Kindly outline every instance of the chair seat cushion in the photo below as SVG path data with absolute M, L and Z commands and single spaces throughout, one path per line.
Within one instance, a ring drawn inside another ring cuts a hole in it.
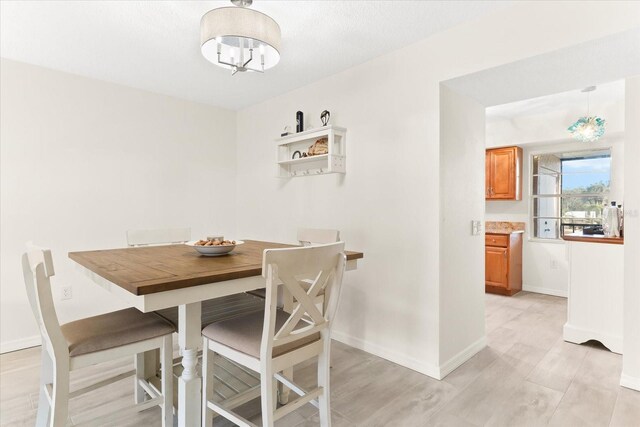
M 201 329 L 212 323 L 264 310 L 264 299 L 251 295 L 240 293 L 214 299 L 202 301 L 201 306 Z M 160 310 L 155 312 L 170 322 L 177 328 L 178 326 L 178 307 Z
M 264 318 L 264 310 L 262 311 L 211 324 L 204 328 L 202 332 L 203 336 L 209 339 L 253 357 L 259 359 L 263 328 Z M 316 333 L 293 342 L 273 348 L 273 357 L 276 357 L 316 341 L 320 340 L 320 333 Z M 289 314 L 281 310 L 277 310 L 276 323 L 275 331 L 277 332 L 289 318 Z M 297 329 L 309 325 L 301 320 L 296 327 Z
M 166 335 L 175 332 L 175 327 L 164 319 L 153 313 L 143 313 L 134 308 L 129 308 L 67 323 L 60 326 L 68 344 L 70 356 L 77 356 L 122 346 Z

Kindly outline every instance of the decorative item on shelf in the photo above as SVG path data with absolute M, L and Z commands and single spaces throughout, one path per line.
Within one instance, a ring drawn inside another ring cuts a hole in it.
M 330 118 L 330 113 L 328 110 L 324 110 L 321 114 L 320 116 L 321 120 L 323 126 L 327 126 L 329 122 Z
M 283 130 L 284 130 L 282 134 L 281 132 L 281 137 L 284 137 L 290 134 L 291 133 L 291 129 L 290 126 L 285 126 Z
M 253 0 L 230 0 L 236 7 L 223 7 L 211 10 L 204 15 L 201 20 L 201 52 L 206 59 L 218 66 L 232 70 L 232 76 L 239 72 L 253 71 L 261 73 L 277 64 L 280 58 L 279 52 L 281 39 L 281 31 L 279 25 L 270 17 L 260 12 L 250 9 Z M 254 59 L 254 50 L 260 53 Z M 260 64 L 254 64 L 259 60 Z
M 309 156 L 328 154 L 328 139 L 326 138 L 321 138 L 317 140 L 316 140 L 314 144 L 309 148 L 308 152 Z
M 339 173 L 344 174 L 346 170 L 346 129 L 331 125 L 319 126 L 310 131 L 297 133 L 276 139 L 277 163 L 277 177 L 284 178 L 310 176 L 325 174 Z
M 304 129 L 304 121 L 303 112 L 301 111 L 297 111 L 296 116 L 296 132 L 298 133 L 303 131 Z
M 597 88 L 595 86 L 591 86 L 582 90 L 583 93 L 587 93 L 587 115 L 580 118 L 568 128 L 568 130 L 574 138 L 582 142 L 593 142 L 604 136 L 606 121 L 598 116 L 591 116 L 590 113 L 589 94 Z

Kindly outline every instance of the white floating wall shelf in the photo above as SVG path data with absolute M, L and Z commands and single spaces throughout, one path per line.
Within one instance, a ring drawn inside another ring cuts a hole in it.
M 277 139 L 277 158 L 278 176 L 284 178 L 333 173 L 346 173 L 346 129 L 330 125 L 290 135 Z M 319 139 L 325 137 L 328 141 L 328 154 L 317 155 L 292 159 L 293 155 L 297 150 L 304 154 Z

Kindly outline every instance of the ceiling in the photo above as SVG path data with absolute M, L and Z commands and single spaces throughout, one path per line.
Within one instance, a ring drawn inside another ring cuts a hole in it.
M 494 106 L 486 109 L 487 122 L 502 119 L 512 120 L 519 117 L 530 116 L 542 116 L 556 112 L 572 112 L 580 112 L 587 115 L 587 101 L 589 101 L 590 112 L 594 114 L 603 114 L 599 111 L 607 109 L 616 104 L 624 104 L 625 98 L 625 80 L 619 80 L 598 85 L 595 91 L 589 93 L 589 98 L 580 90 L 575 90 Z
M 589 86 L 611 82 L 640 74 L 640 28 L 635 28 L 594 40 L 481 71 L 449 80 L 443 83 L 451 88 L 474 99 L 488 107 L 574 90 L 579 90 Z
M 494 1 L 269 1 L 255 0 L 252 7 L 268 14 L 280 24 L 282 32 L 281 63 L 265 74 L 247 73 L 231 76 L 229 71 L 207 62 L 200 53 L 199 38 L 199 25 L 202 15 L 210 9 L 230 5 L 224 1 L 0 1 L 0 56 L 49 68 L 231 109 L 239 109 L 262 101 L 333 74 L 462 23 L 508 6 L 510 2 Z

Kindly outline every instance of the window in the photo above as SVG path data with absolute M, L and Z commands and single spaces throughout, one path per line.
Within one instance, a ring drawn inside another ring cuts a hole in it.
M 608 201 L 610 182 L 611 157 L 609 150 L 534 155 L 532 165 L 532 221 L 534 232 L 534 237 L 544 239 L 559 239 L 561 235 L 579 232 L 586 226 L 602 224 L 602 209 Z

